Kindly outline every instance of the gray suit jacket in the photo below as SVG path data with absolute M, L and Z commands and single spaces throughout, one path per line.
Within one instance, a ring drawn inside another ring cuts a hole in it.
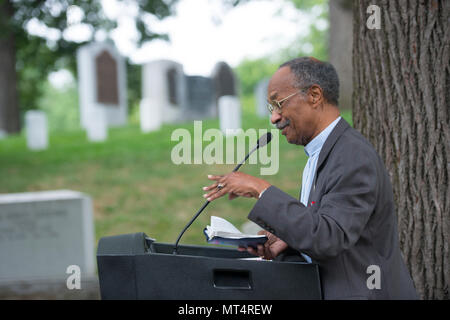
M 341 119 L 328 137 L 320 153 L 316 172 L 307 207 L 297 200 L 274 186 L 269 187 L 256 203 L 248 218 L 286 242 L 291 248 L 285 252 L 303 252 L 310 256 L 314 262 L 319 264 L 324 299 L 417 299 L 417 295 L 411 278 L 402 258 L 399 246 L 396 216 L 394 206 L 393 195 L 389 177 L 382 161 L 370 143 L 357 131 L 349 126 L 345 120 Z M 370 269 L 379 267 L 380 288 L 373 288 L 377 272 Z

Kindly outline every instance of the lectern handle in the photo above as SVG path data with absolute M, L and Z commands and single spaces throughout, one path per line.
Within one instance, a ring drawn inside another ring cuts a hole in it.
M 213 269 L 213 284 L 214 288 L 219 289 L 235 289 L 248 290 L 252 290 L 251 274 L 249 270 L 222 269 L 221 269 Z

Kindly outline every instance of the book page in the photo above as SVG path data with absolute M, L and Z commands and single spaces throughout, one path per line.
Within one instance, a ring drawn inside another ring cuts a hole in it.
M 243 234 L 236 227 L 226 220 L 222 218 L 215 216 L 211 216 L 211 228 L 215 231 L 220 231 L 235 234 Z

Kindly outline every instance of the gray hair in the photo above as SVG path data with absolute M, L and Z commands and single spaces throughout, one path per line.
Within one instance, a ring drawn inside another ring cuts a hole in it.
M 293 73 L 297 83 L 294 85 L 299 89 L 303 89 L 311 87 L 313 85 L 319 85 L 322 89 L 324 98 L 329 103 L 337 106 L 339 97 L 339 79 L 335 68 L 329 63 L 318 60 L 312 57 L 302 57 L 293 59 L 282 64 L 279 68 L 287 66 L 290 67 L 291 72 Z

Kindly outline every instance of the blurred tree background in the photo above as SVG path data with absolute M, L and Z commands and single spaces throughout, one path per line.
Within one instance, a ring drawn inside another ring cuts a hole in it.
M 313 56 L 321 60 L 328 60 L 328 0 L 322 0 L 315 1 L 311 0 L 286 0 L 286 2 L 290 2 L 294 4 L 296 8 L 311 16 L 313 21 L 305 35 L 299 35 L 292 43 L 288 43 L 276 52 L 271 52 L 254 59 L 248 58 L 243 60 L 235 69 L 239 79 L 241 87 L 241 93 L 244 97 L 244 99 L 248 99 L 253 96 L 255 87 L 260 80 L 271 76 L 277 69 L 280 64 L 291 59 L 302 56 Z
M 0 68 L 4 71 L 0 75 L 0 129 L 8 133 L 16 133 L 20 131 L 21 115 L 24 111 L 42 107 L 40 103 L 47 100 L 41 96 L 54 94 L 47 84 L 46 79 L 50 72 L 63 68 L 68 69 L 76 77 L 76 62 L 75 52 L 78 47 L 95 39 L 97 35 L 102 34 L 109 35 L 117 26 L 117 21 L 108 19 L 104 12 L 100 1 L 96 0 L 41 0 L 37 1 L 17 0 L 0 0 Z M 148 15 L 156 16 L 159 20 L 173 13 L 172 9 L 177 0 L 148 0 L 146 1 L 134 1 L 138 13 L 135 18 L 136 27 L 139 32 L 139 44 L 159 38 L 168 39 L 166 35 L 153 32 L 144 21 Z M 66 33 L 74 24 L 81 25 L 91 30 L 91 35 L 87 40 L 76 42 L 68 40 Z M 135 84 L 138 78 L 136 67 L 129 67 L 130 96 L 131 102 L 140 94 L 136 89 L 141 87 Z M 70 21 L 68 13 L 77 9 L 80 13 L 80 19 L 74 23 Z M 46 106 L 50 122 L 52 122 L 53 110 Z M 38 30 L 43 30 L 47 36 L 40 35 Z M 74 90 L 66 90 L 66 94 L 73 94 Z
M 39 1 L 11 0 L 0 0 L 0 14 L 2 18 L 0 24 L 0 56 L 9 58 L 4 60 L 4 70 L 10 70 L 0 75 L 0 117 L 0 129 L 8 133 L 20 133 L 21 114 L 26 110 L 35 109 L 45 110 L 51 131 L 71 130 L 79 127 L 78 97 L 76 80 L 76 57 L 74 53 L 79 46 L 96 39 L 99 34 L 108 36 L 117 26 L 117 21 L 108 19 L 103 11 L 100 1 L 91 0 L 79 1 L 72 0 L 58 1 L 51 0 Z M 328 60 L 328 0 L 284 0 L 291 3 L 299 10 L 313 17 L 313 21 L 307 33 L 297 37 L 293 43 L 288 43 L 276 52 L 261 53 L 261 57 L 245 59 L 234 69 L 240 81 L 242 98 L 250 104 L 254 101 L 253 92 L 256 85 L 260 80 L 271 75 L 283 61 L 304 55 L 310 55 L 319 59 Z M 139 8 L 136 20 L 136 27 L 140 35 L 138 45 L 154 39 L 164 39 L 169 40 L 167 35 L 154 33 L 144 22 L 146 16 L 152 14 L 161 19 L 169 16 L 174 13 L 174 6 L 177 1 L 153 0 L 149 1 L 134 1 Z M 127 58 L 127 71 L 128 101 L 131 123 L 138 123 L 138 107 L 141 95 L 141 66 L 133 63 Z M 83 25 L 91 30 L 90 38 L 79 42 L 69 41 L 65 35 L 74 22 L 69 21 L 67 12 L 71 10 L 81 10 L 81 19 L 74 24 Z M 60 69 L 70 71 L 72 80 L 68 84 L 55 88 L 47 79 L 49 74 Z M 251 0 L 223 0 L 225 7 L 231 8 Z M 43 36 L 33 29 L 42 29 L 52 36 Z

